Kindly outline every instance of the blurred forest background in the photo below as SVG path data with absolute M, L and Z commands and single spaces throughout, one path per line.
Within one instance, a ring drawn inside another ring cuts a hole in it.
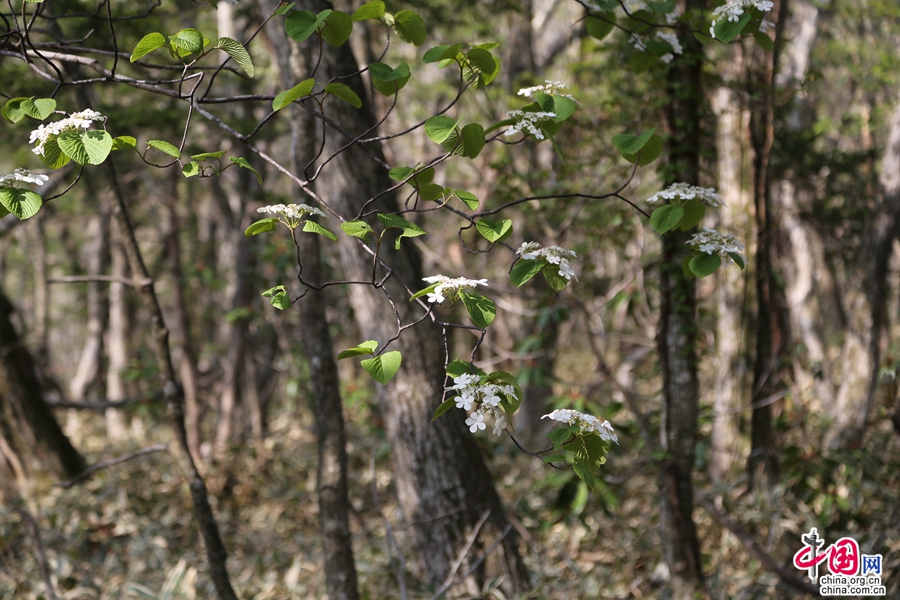
M 621 30 L 598 41 L 584 30 L 585 6 L 575 1 L 491 0 L 393 2 L 387 10 L 414 9 L 428 25 L 428 39 L 420 49 L 393 38 L 384 63 L 409 62 L 413 75 L 379 134 L 401 133 L 451 103 L 459 88 L 458 74 L 421 63 L 422 51 L 440 44 L 497 42 L 502 71 L 492 85 L 465 94 L 450 114 L 488 125 L 526 102 L 516 91 L 549 80 L 567 82 L 579 108 L 556 136 L 562 157 L 547 143 L 489 144 L 475 161 L 451 160 L 437 168 L 437 183 L 474 192 L 485 209 L 536 196 L 514 208 L 515 235 L 488 253 L 469 253 L 464 246 L 489 249 L 444 210 L 415 216 L 428 235 L 403 244 L 418 247 L 423 272 L 488 278 L 498 314 L 475 358 L 482 369 L 514 372 L 526 395 L 515 424 L 519 443 L 532 451 L 546 447 L 546 412 L 574 407 L 610 420 L 619 436 L 593 492 L 570 470 L 559 471 L 518 450 L 507 436 L 471 435 L 447 416 L 458 449 L 427 462 L 420 453 L 445 434 L 405 432 L 391 402 L 422 402 L 424 424 L 440 402 L 440 383 L 424 387 L 413 378 L 380 387 L 353 361 L 337 362 L 338 403 L 323 404 L 322 339 L 331 356 L 395 326 L 374 324 L 348 285 L 311 293 L 280 312 L 259 293 L 281 283 L 297 294 L 295 250 L 285 231 L 248 239 L 243 234 L 261 205 L 310 201 L 284 176 L 207 119 L 194 118 L 190 152 L 222 150 L 248 159 L 264 180 L 236 167 L 212 178 L 184 178 L 177 166 L 157 170 L 120 151 L 29 220 L 0 217 L 0 491 L 0 598 L 212 598 L 216 593 L 187 482 L 205 479 L 237 598 L 326 598 L 326 558 L 336 556 L 322 506 L 343 509 L 354 572 L 341 597 L 644 598 L 805 598 L 804 574 L 790 565 L 802 535 L 815 526 L 827 543 L 852 535 L 866 554 L 881 554 L 888 597 L 900 596 L 900 401 L 897 388 L 900 226 L 900 6 L 890 0 L 782 0 L 774 5 L 776 51 L 766 52 L 751 37 L 726 44 L 681 42 L 702 59 L 695 78 L 678 80 L 678 60 L 634 73 L 634 46 Z M 632 169 L 610 142 L 614 134 L 657 128 L 668 144 L 660 160 L 640 169 L 622 195 L 649 212 L 646 200 L 673 180 L 667 166 L 679 124 L 672 111 L 672 86 L 692 87 L 699 104 L 690 151 L 698 156 L 695 185 L 715 187 L 727 206 L 703 221 L 746 242 L 747 269 L 730 265 L 696 283 L 697 410 L 688 451 L 688 540 L 672 539 L 660 522 L 660 498 L 665 506 L 667 415 L 658 342 L 665 248 L 645 216 L 621 200 L 563 196 L 609 194 L 629 179 Z M 148 14 L 115 23 L 121 74 L 166 79 L 179 73 L 131 66 L 126 58 L 144 33 L 196 27 L 208 35 L 246 40 L 277 7 L 277 1 L 110 3 L 113 15 Z M 247 101 L 204 104 L 204 108 L 246 135 L 268 114 L 273 95 L 297 83 L 316 44 L 290 41 L 278 16 L 248 45 L 256 74 L 220 73 L 212 96 L 248 96 Z M 67 112 L 90 107 L 109 117 L 110 132 L 177 142 L 182 137 L 187 104 L 118 84 L 63 87 L 56 99 Z M 30 34 L 44 52 L 70 52 L 112 63 L 105 3 L 46 0 Z M 184 388 L 186 439 L 198 476 L 187 474 L 166 407 L 152 320 L 119 223 L 124 201 L 167 325 L 176 376 Z M 506 274 L 519 243 L 533 239 L 575 250 L 578 280 L 556 295 L 542 282 L 515 289 Z M 290 168 L 305 164 L 321 134 L 295 105 L 262 127 L 251 141 Z M 422 524 L 443 515 L 410 508 L 411 497 L 467 473 L 480 484 L 459 483 L 453 493 L 464 517 L 435 568 Z M 0 36 L 0 91 L 6 97 L 47 95 L 55 89 L 16 57 L 16 36 Z M 354 202 L 381 192 L 364 173 L 369 158 L 361 154 L 322 174 L 317 188 L 325 199 L 344 194 Z M 421 128 L 380 144 L 389 167 L 424 164 L 439 154 Z M 20 126 L 0 126 L 0 172 L 39 167 Z M 347 247 L 320 239 L 321 259 L 305 266 L 312 281 L 351 279 Z M 386 35 L 380 22 L 357 22 L 350 43 L 359 66 L 379 60 Z M 409 333 L 402 370 L 444 350 L 426 335 Z M 450 333 L 451 358 L 467 358 L 478 337 L 461 329 Z M 45 198 L 65 190 L 77 171 L 67 166 L 39 190 Z M 57 62 L 69 80 L 98 76 L 88 64 Z M 362 101 L 383 116 L 393 100 L 368 90 Z M 85 467 L 118 457 L 130 458 L 68 484 Z M 670 548 L 699 551 L 699 566 L 686 565 Z M 321 485 L 346 460 L 347 482 Z M 476 560 L 500 556 L 494 540 L 503 540 L 505 566 Z M 40 433 L 54 419 L 65 438 Z M 417 439 L 413 449 L 397 446 L 401 436 Z M 333 2 L 350 14 L 362 3 Z M 440 318 L 462 322 L 458 307 Z

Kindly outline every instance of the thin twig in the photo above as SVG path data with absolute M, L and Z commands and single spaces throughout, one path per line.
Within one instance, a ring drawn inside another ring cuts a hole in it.
M 38 525 L 34 517 L 25 509 L 20 507 L 16 509 L 19 514 L 27 526 L 33 542 L 36 556 L 43 581 L 47 589 L 47 594 L 50 600 L 59 600 L 57 596 L 50 577 L 48 567 L 48 562 L 43 547 L 39 533 Z
M 108 460 L 99 462 L 93 465 L 72 479 L 56 483 L 55 486 L 67 489 L 73 486 L 98 471 L 151 453 L 168 450 L 168 444 L 159 444 L 148 447 Z
M 463 575 L 460 579 L 464 580 L 476 570 L 484 561 L 489 555 L 493 553 L 496 549 L 509 534 L 512 530 L 513 526 L 512 523 L 508 523 L 501 534 L 482 556 L 477 559 Z M 428 600 L 437 600 L 446 593 L 446 590 L 439 591 Z
M 444 582 L 438 589 L 432 597 L 432 600 L 436 600 L 442 596 L 454 583 L 456 573 L 459 569 L 469 552 L 483 526 L 492 511 L 488 507 L 484 512 L 474 527 L 466 543 L 459 553 L 450 570 L 447 577 Z

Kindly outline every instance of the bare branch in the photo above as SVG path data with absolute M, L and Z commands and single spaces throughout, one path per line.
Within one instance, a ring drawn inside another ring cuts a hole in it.
M 139 457 L 156 452 L 164 451 L 168 450 L 168 444 L 158 444 L 153 446 L 148 447 L 111 459 L 99 462 L 93 465 L 72 479 L 56 483 L 55 486 L 67 489 L 71 487 L 90 476 L 94 473 L 103 469 L 120 464 Z

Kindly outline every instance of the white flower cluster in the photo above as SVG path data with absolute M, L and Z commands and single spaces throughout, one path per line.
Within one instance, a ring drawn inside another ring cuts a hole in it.
M 519 89 L 518 95 L 530 98 L 534 97 L 538 93 L 543 93 L 551 96 L 564 97 L 576 101 L 572 95 L 565 93 L 569 86 L 558 81 L 545 80 L 545 84 Z
M 273 215 L 280 218 L 289 228 L 293 229 L 297 227 L 302 220 L 306 219 L 311 215 L 316 215 L 328 218 L 327 215 L 319 209 L 305 204 L 290 204 L 288 205 L 280 204 L 261 207 L 256 212 Z
M 21 182 L 39 185 L 43 185 L 49 178 L 48 176 L 41 174 L 37 174 L 27 169 L 21 168 L 17 168 L 13 173 L 0 176 L 0 186 L 9 186 L 17 182 Z
M 541 417 L 546 418 L 571 425 L 578 425 L 582 433 L 597 433 L 602 440 L 618 442 L 618 438 L 608 420 L 600 421 L 597 417 L 571 409 L 558 409 L 548 414 Z
M 654 36 L 672 45 L 673 51 L 660 56 L 661 60 L 669 64 L 674 58 L 674 54 L 683 54 L 683 48 L 680 43 L 676 34 L 669 32 L 657 31 Z M 645 40 L 646 39 L 636 34 L 631 34 L 630 40 L 634 48 L 638 50 L 647 50 Z M 668 13 L 675 14 L 677 19 L 677 13 Z
M 717 8 L 713 11 L 710 29 L 710 35 L 715 39 L 715 26 L 719 20 L 724 18 L 732 22 L 738 22 L 747 8 L 755 8 L 763 12 L 770 12 L 775 4 L 770 0 L 731 0 L 724 5 Z M 765 21 L 762 22 L 767 24 L 760 27 L 762 31 L 770 24 Z
M 479 285 L 488 286 L 487 279 L 476 280 L 464 278 L 450 278 L 443 275 L 438 275 L 423 278 L 423 280 L 430 284 L 439 284 L 432 292 L 427 293 L 427 300 L 431 303 L 442 303 L 445 299 L 445 295 L 454 300 L 458 297 L 459 293 L 472 289 Z
M 532 241 L 523 243 L 516 252 L 523 260 L 533 260 L 544 259 L 548 264 L 558 265 L 559 275 L 569 280 L 576 276 L 575 272 L 570 265 L 568 258 L 577 258 L 576 252 L 556 246 L 550 246 L 542 248 L 540 244 Z
M 539 140 L 544 140 L 544 134 L 537 126 L 537 124 L 557 117 L 556 113 L 549 112 L 528 112 L 520 110 L 507 111 L 508 116 L 518 121 L 504 132 L 507 137 L 523 131 L 535 136 Z
M 677 197 L 683 200 L 688 200 L 696 198 L 708 205 L 715 208 L 724 205 L 723 201 L 716 193 L 714 188 L 705 188 L 697 186 L 693 186 L 686 183 L 675 183 L 651 197 L 647 199 L 647 203 L 655 203 L 663 199 L 667 200 L 671 200 Z
M 103 116 L 99 113 L 91 109 L 85 109 L 85 110 L 71 114 L 65 119 L 56 122 L 45 124 L 41 124 L 38 129 L 31 132 L 29 143 L 38 143 L 32 151 L 38 155 L 43 156 L 45 143 L 51 138 L 69 130 L 87 129 L 92 125 L 93 121 L 103 120 Z
M 482 384 L 480 376 L 473 374 L 463 374 L 454 378 L 454 385 L 446 390 L 458 392 L 456 400 L 456 407 L 468 411 L 475 409 L 466 420 L 467 425 L 472 433 L 486 429 L 485 415 L 493 416 L 494 422 L 493 433 L 499 437 L 507 426 L 506 415 L 500 406 L 501 400 L 500 394 L 518 399 L 515 389 L 512 385 L 501 386 L 494 384 Z
M 695 234 L 685 243 L 698 251 L 711 255 L 717 255 L 724 258 L 730 262 L 731 258 L 728 254 L 729 252 L 741 255 L 744 259 L 742 252 L 745 246 L 736 238 L 730 234 L 724 234 L 705 226 L 703 231 Z

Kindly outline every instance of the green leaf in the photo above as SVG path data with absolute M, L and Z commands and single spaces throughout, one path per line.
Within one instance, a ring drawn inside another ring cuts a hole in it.
M 706 205 L 698 199 L 695 198 L 690 200 L 683 205 L 684 211 L 684 215 L 681 224 L 681 230 L 686 231 L 694 227 L 698 224 L 705 214 L 706 209 Z
M 336 235 L 326 228 L 315 222 L 310 220 L 306 220 L 302 232 L 310 232 L 318 234 L 328 238 L 333 241 L 337 241 Z
M 410 72 L 407 62 L 401 62 L 395 70 L 383 63 L 373 63 L 369 65 L 369 70 L 371 74 L 373 86 L 382 94 L 389 97 L 404 87 L 410 78 Z
M 50 98 L 41 98 L 37 99 L 24 99 L 19 107 L 29 116 L 38 120 L 43 120 L 52 115 L 56 108 L 57 104 L 55 100 Z
M 472 320 L 476 326 L 483 329 L 488 327 L 493 321 L 496 315 L 496 308 L 494 303 L 488 298 L 480 294 L 472 292 L 463 292 L 459 295 L 462 300 Z
M 249 170 L 254 173 L 257 179 L 259 184 L 262 185 L 263 181 L 262 177 L 257 171 L 245 158 L 241 157 L 228 157 L 231 163 L 235 164 L 242 168 Z
M 402 10 L 394 15 L 394 22 L 393 26 L 396 33 L 402 40 L 412 44 L 417 47 L 421 45 L 425 40 L 426 36 L 426 28 L 423 19 L 416 13 L 410 10 Z
M 505 119 L 496 123 L 492 124 L 485 132 L 487 135 L 493 131 L 503 127 L 515 124 L 518 120 L 510 118 L 511 119 Z
M 471 210 L 473 211 L 477 210 L 480 204 L 479 200 L 475 195 L 470 192 L 462 190 L 453 190 L 453 194 Z
M 655 127 L 643 133 L 639 136 L 631 134 L 621 134 L 613 136 L 612 140 L 614 145 L 619 149 L 622 154 L 635 154 L 643 148 L 655 133 Z
M 569 440 L 572 435 L 577 434 L 580 428 L 576 425 L 572 425 L 567 427 L 562 427 L 556 428 L 548 432 L 547 436 L 554 445 L 554 449 L 557 449 Z
M 315 80 L 311 78 L 300 83 L 288 90 L 279 93 L 274 99 L 272 104 L 273 110 L 278 111 L 292 103 L 296 100 L 311 94 L 315 84 Z
M 542 274 L 554 292 L 560 292 L 568 285 L 569 280 L 559 274 L 558 268 L 553 266 L 549 266 L 542 270 Z
M 597 434 L 589 433 L 591 434 L 576 435 L 575 439 L 563 446 L 565 450 L 573 452 L 576 463 L 580 463 L 585 468 L 589 470 L 593 470 L 600 467 L 605 461 L 605 456 L 608 451 L 608 446 Z
M 438 144 L 442 144 L 455 133 L 458 122 L 449 117 L 442 115 L 430 117 L 425 123 L 424 129 L 426 133 L 431 140 Z
M 132 53 L 130 60 L 132 63 L 153 51 L 165 45 L 166 41 L 164 36 L 158 32 L 153 32 L 144 36 L 138 43 Z
M 637 51 L 632 54 L 629 60 L 629 67 L 632 72 L 636 74 L 642 73 L 648 70 L 658 59 L 648 52 L 644 51 Z
M 244 233 L 245 237 L 251 237 L 262 233 L 276 230 L 277 225 L 280 221 L 276 218 L 265 218 L 253 223 L 247 227 Z
M 468 59 L 464 65 L 463 74 L 466 81 L 472 84 L 475 89 L 479 89 L 491 83 L 496 77 L 499 72 L 500 66 L 499 58 L 493 56 L 487 49 L 486 44 L 482 44 L 471 49 L 466 55 Z
M 395 249 L 399 250 L 402 238 L 407 237 L 411 238 L 427 234 L 420 227 L 396 215 L 386 214 L 377 214 L 379 219 L 386 228 L 398 228 L 402 230 L 401 234 L 397 239 L 395 243 Z
M 552 121 L 560 123 L 569 118 L 574 112 L 577 106 L 576 102 L 568 98 L 560 96 L 553 96 L 543 93 L 537 93 L 536 100 L 544 112 L 551 112 L 557 115 Z
M 664 145 L 662 138 L 658 135 L 654 133 L 642 148 L 639 154 L 622 154 L 623 158 L 632 163 L 638 162 L 639 166 L 644 166 L 656 160 L 662 152 Z
M 554 462 L 565 462 L 568 455 L 561 453 L 554 453 L 541 456 L 543 462 L 551 463 Z
M 716 255 L 712 255 L 704 253 L 700 253 L 690 259 L 689 268 L 696 276 L 701 278 L 709 275 L 716 271 L 721 265 L 721 258 Z
M 658 233 L 663 234 L 679 225 L 684 215 L 684 210 L 681 206 L 671 204 L 659 207 L 652 212 L 650 219 L 650 223 Z
M 492 73 L 495 67 L 493 56 L 489 51 L 478 48 L 472 48 L 466 55 L 470 65 L 483 73 Z
M 8 187 L 0 187 L 0 205 L 21 220 L 29 218 L 35 215 L 40 209 L 42 205 L 42 200 L 41 196 L 30 190 Z
M 48 139 L 43 146 L 44 152 L 40 157 L 46 166 L 53 169 L 58 169 L 70 162 L 70 157 L 63 152 L 60 147 L 55 136 Z
M 417 186 L 427 185 L 433 181 L 435 174 L 435 169 L 432 167 L 427 167 L 417 172 L 413 178 L 412 183 Z
M 455 59 L 459 53 L 462 45 L 458 43 L 451 45 L 443 45 L 432 48 L 425 53 L 422 60 L 425 64 L 437 62 L 444 60 Z
M 361 220 L 354 220 L 341 223 L 342 230 L 349 235 L 365 240 L 367 240 L 370 233 L 374 233 L 374 231 L 369 224 Z
M 415 169 L 411 167 L 395 167 L 389 171 L 389 177 L 396 181 L 405 181 L 414 173 Z
M 136 149 L 137 139 L 131 136 L 118 136 L 113 138 L 112 151 L 127 149 L 129 148 Z
M 246 73 L 248 77 L 253 78 L 255 71 L 251 58 L 245 47 L 236 40 L 228 37 L 220 37 L 217 42 L 216 47 L 224 51 L 233 58 L 240 68 Z
M 321 33 L 323 40 L 333 46 L 338 47 L 344 44 L 350 37 L 353 27 L 353 21 L 349 14 L 336 10 L 330 13 L 326 18 L 324 22 L 324 26 Z
M 279 6 L 273 13 L 282 16 L 288 13 L 293 7 L 296 3 L 294 2 L 289 3 L 283 2 Z
M 462 128 L 460 134 L 462 141 L 460 148 L 460 154 L 467 158 L 474 159 L 480 154 L 485 144 L 485 134 L 484 129 L 480 124 L 474 123 L 470 123 Z
M 592 489 L 596 486 L 596 481 L 592 474 L 590 469 L 585 467 L 584 465 L 576 462 L 572 466 L 574 472 L 585 484 L 587 486 Z
M 728 256 L 731 257 L 742 271 L 745 267 L 745 263 L 743 257 L 739 253 L 731 252 L 727 252 Z
M 219 159 L 225 155 L 226 151 L 221 149 L 220 151 L 211 152 L 207 152 L 191 155 L 192 159 L 199 161 L 210 159 Z
M 440 285 L 439 283 L 434 283 L 423 289 L 418 291 L 411 296 L 409 301 L 412 301 L 416 299 L 426 295 L 434 291 L 434 289 Z
M 441 404 L 435 411 L 431 422 L 433 422 L 439 417 L 455 406 L 456 400 L 455 398 L 451 398 L 441 403 Z
M 717 21 L 714 27 L 715 37 L 723 43 L 727 44 L 736 38 L 744 29 L 751 19 L 751 12 L 745 12 L 736 23 L 725 18 L 722 18 Z
M 204 39 L 202 33 L 195 29 L 191 28 L 186 28 L 181 30 L 172 36 L 169 36 L 169 40 L 173 48 L 177 50 L 181 56 L 200 52 L 204 46 Z
M 179 159 L 181 156 L 181 152 L 179 148 L 168 142 L 161 140 L 149 140 L 147 143 L 148 147 L 157 149 L 174 158 Z
M 62 151 L 80 165 L 86 164 L 99 165 L 105 161 L 112 149 L 113 142 L 111 136 L 105 131 L 96 130 L 79 133 L 74 131 L 68 131 L 61 133 L 56 140 Z
M 472 363 L 459 360 L 460 359 L 455 359 L 448 364 L 447 369 L 447 375 L 453 378 L 457 377 L 463 374 L 474 373 L 485 377 L 485 372 Z
M 18 123 L 27 115 L 21 106 L 24 101 L 30 99 L 25 97 L 17 97 L 11 99 L 6 102 L 0 112 L 5 119 L 11 123 Z
M 418 192 L 421 199 L 425 201 L 429 201 L 441 199 L 447 189 L 437 184 L 429 183 L 418 187 Z
M 769 51 L 773 51 L 775 47 L 773 40 L 766 34 L 758 31 L 752 35 L 756 41 L 764 50 Z
M 290 306 L 291 302 L 289 297 L 285 291 L 282 291 L 277 293 L 270 298 L 270 304 L 274 307 L 280 310 L 284 310 Z
M 344 350 L 337 355 L 337 360 L 368 354 L 369 355 L 373 355 L 378 346 L 378 342 L 374 340 L 369 340 L 360 344 L 356 347 Z
M 361 361 L 363 367 L 371 377 L 380 383 L 385 384 L 392 379 L 399 369 L 402 361 L 401 353 L 397 351 L 391 351 L 375 357 Z
M 690 269 L 689 265 L 690 261 L 693 257 L 692 255 L 688 255 L 683 258 L 681 265 L 683 274 L 686 280 L 690 280 L 696 278 L 696 276 Z
M 527 260 L 519 259 L 510 273 L 510 280 L 516 287 L 520 287 L 541 272 L 547 264 L 544 260 Z
M 492 244 L 506 239 L 513 232 L 512 222 L 509 218 L 495 223 L 487 219 L 481 219 L 476 222 L 476 229 L 484 238 Z
M 303 42 L 308 38 L 324 23 L 328 16 L 332 12 L 329 8 L 316 15 L 308 11 L 299 11 L 291 13 L 287 18 L 285 22 L 285 29 L 288 35 L 294 40 L 298 42 Z
M 592 37 L 598 40 L 604 39 L 614 28 L 616 20 L 614 13 L 610 12 L 601 13 L 602 19 L 590 16 L 585 19 L 585 27 L 588 34 Z
M 182 172 L 185 177 L 188 178 L 199 175 L 200 173 L 200 164 L 195 161 L 191 161 L 182 167 Z
M 330 83 L 325 86 L 325 92 L 333 95 L 343 100 L 356 108 L 361 108 L 362 103 L 358 95 L 350 88 L 347 85 L 339 83 Z
M 384 16 L 385 10 L 385 4 L 380 0 L 374 0 L 364 4 L 357 9 L 352 16 L 352 21 L 354 22 L 371 19 L 379 20 Z

